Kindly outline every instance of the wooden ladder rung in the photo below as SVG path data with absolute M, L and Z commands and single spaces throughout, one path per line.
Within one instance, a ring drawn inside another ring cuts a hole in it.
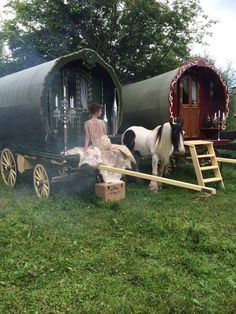
M 209 170 L 218 169 L 218 166 L 204 166 L 199 168 L 203 171 Z
M 214 178 L 209 178 L 203 179 L 203 182 L 206 183 L 214 182 L 218 181 L 222 181 L 222 179 L 221 178 L 213 177 Z
M 215 155 L 213 154 L 204 154 L 202 155 L 197 155 L 197 158 L 206 158 L 215 157 Z

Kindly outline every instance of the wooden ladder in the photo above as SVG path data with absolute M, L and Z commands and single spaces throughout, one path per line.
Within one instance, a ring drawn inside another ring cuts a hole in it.
M 199 185 L 204 186 L 208 183 L 214 182 L 218 182 L 219 183 L 221 188 L 224 188 L 224 184 L 219 167 L 212 142 L 210 141 L 197 140 L 193 140 L 191 141 L 186 141 L 184 142 L 185 146 L 188 146 L 191 154 L 191 156 L 197 179 Z M 207 153 L 205 154 L 198 155 L 197 152 L 196 146 L 205 146 L 207 150 Z M 213 170 L 214 173 L 214 177 L 208 178 L 204 178 L 202 173 L 208 170 Z M 201 166 L 199 160 L 202 159 L 206 159 L 210 160 L 211 165 L 207 166 Z

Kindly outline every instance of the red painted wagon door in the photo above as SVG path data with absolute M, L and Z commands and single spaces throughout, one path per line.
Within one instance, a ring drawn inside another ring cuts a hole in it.
M 184 122 L 185 138 L 197 138 L 200 132 L 199 123 L 199 84 L 196 79 L 195 79 L 189 75 L 182 78 L 179 85 L 179 91 L 180 115 Z

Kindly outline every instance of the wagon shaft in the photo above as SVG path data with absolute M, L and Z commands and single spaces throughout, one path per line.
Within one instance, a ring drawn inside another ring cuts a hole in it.
M 157 182 L 171 185 L 194 190 L 208 193 L 212 194 L 216 194 L 216 189 L 198 185 L 197 185 L 185 182 L 169 179 L 157 176 L 147 174 L 129 170 L 127 170 L 119 168 L 111 167 L 103 165 L 99 165 L 98 169 L 116 173 L 121 173 L 121 174 L 135 177 Z

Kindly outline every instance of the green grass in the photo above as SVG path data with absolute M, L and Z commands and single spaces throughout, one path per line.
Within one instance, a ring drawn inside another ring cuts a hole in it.
M 236 167 L 224 166 L 223 173 L 226 189 L 217 191 L 215 196 L 164 185 L 159 193 L 150 193 L 145 185 L 128 184 L 126 191 L 126 199 L 116 203 L 105 203 L 94 196 L 86 197 L 67 196 L 58 194 L 48 200 L 37 200 L 32 189 L 22 183 L 12 191 L 1 183 L 0 188 L 0 297 L 0 313 L 236 313 L 235 291 L 236 287 L 235 259 Z M 192 167 L 181 166 L 172 177 L 195 183 Z

